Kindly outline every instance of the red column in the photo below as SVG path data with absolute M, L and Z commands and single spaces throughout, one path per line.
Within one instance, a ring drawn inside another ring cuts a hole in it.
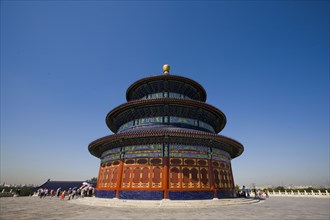
M 167 199 L 168 197 L 168 183 L 169 179 L 168 181 L 169 175 L 169 158 L 167 157 L 163 157 L 163 173 L 162 177 L 163 175 L 162 181 L 164 193 L 164 199 Z
M 99 190 L 100 186 L 99 188 L 100 184 L 101 178 L 102 168 L 101 164 L 102 166 L 102 164 L 101 162 L 99 171 L 98 175 L 98 177 L 97 181 L 96 190 Z
M 232 169 L 231 163 L 230 161 L 229 165 L 230 163 L 229 168 L 230 173 L 229 174 L 231 179 L 232 185 L 232 190 L 235 197 L 236 195 L 235 185 L 234 181 Z
M 122 176 L 123 170 L 123 164 L 124 164 L 123 160 L 120 160 L 120 164 L 119 165 L 117 177 L 116 188 L 116 198 L 118 198 L 119 191 L 121 187 Z
M 213 172 L 212 159 L 208 159 L 208 165 L 209 175 L 210 185 L 210 189 L 213 191 L 214 195 L 213 197 L 216 198 L 216 190 L 214 186 L 214 181 Z

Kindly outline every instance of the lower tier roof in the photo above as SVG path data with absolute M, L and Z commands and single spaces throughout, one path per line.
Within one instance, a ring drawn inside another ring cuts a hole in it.
M 229 153 L 232 158 L 238 157 L 245 150 L 242 144 L 230 138 L 220 135 L 213 134 L 208 132 L 199 131 L 191 129 L 184 128 L 177 128 L 169 126 L 164 126 L 155 130 L 141 129 L 137 129 L 133 132 L 127 133 L 123 133 L 106 136 L 96 140 L 89 144 L 88 148 L 91 154 L 96 157 L 100 158 L 102 153 L 107 150 L 117 147 L 135 145 L 145 144 L 160 143 L 176 143 L 196 145 L 215 147 L 225 151 Z

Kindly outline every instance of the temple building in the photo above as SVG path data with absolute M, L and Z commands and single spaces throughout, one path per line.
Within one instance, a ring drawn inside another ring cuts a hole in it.
M 88 148 L 91 154 L 100 159 L 100 166 L 96 190 L 96 197 L 107 198 L 156 200 L 166 199 L 180 200 L 226 198 L 235 196 L 235 188 L 231 164 L 231 160 L 241 155 L 244 149 L 242 144 L 230 138 L 218 134 L 226 125 L 226 115 L 218 109 L 206 103 L 207 94 L 203 87 L 194 80 L 184 77 L 170 74 L 170 65 L 163 65 L 163 75 L 146 77 L 135 82 L 127 89 L 126 96 L 127 102 L 117 107 L 108 113 L 106 117 L 106 124 L 114 134 L 96 140 L 89 144 Z

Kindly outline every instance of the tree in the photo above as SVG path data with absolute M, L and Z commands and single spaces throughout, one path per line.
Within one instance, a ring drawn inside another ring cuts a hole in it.
M 86 180 L 86 182 L 97 182 L 97 177 L 93 177 L 93 178 Z
M 273 190 L 278 191 L 285 191 L 285 188 L 282 186 L 278 186 Z

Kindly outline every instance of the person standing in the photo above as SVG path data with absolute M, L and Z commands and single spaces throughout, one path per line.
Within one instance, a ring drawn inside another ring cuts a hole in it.
M 61 195 L 60 200 L 64 200 L 66 191 L 64 190 Z
M 254 198 L 257 198 L 258 197 L 257 193 L 257 189 L 255 187 L 253 190 L 254 194 Z
M 242 190 L 243 196 L 245 199 L 247 196 L 247 190 L 243 184 Z
M 56 196 L 59 197 L 60 196 L 60 192 L 61 188 L 59 187 L 56 191 Z

